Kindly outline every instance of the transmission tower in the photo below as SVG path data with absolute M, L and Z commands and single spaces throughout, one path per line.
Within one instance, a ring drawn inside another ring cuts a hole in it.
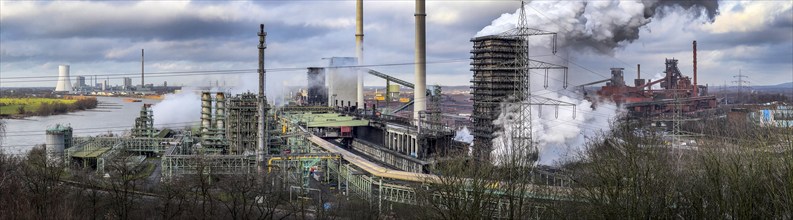
M 748 76 L 742 74 L 742 72 L 740 68 L 739 70 L 739 74 L 732 77 L 737 78 L 737 80 L 731 82 L 738 84 L 739 93 L 739 97 L 743 99 L 742 102 L 743 102 L 747 101 L 744 99 L 745 94 L 744 90 L 745 86 L 745 84 L 749 84 L 750 82 L 746 80 L 744 80 L 744 78 L 748 78 Z
M 509 152 L 509 162 L 519 166 L 532 166 L 538 158 L 538 149 L 533 141 L 532 106 L 554 106 L 558 109 L 559 106 L 572 106 L 575 113 L 575 104 L 565 102 L 541 97 L 534 97 L 531 93 L 531 69 L 541 69 L 546 71 L 546 82 L 545 86 L 547 87 L 547 71 L 553 69 L 562 70 L 564 73 L 564 83 L 563 87 L 567 88 L 567 75 L 568 67 L 530 59 L 530 36 L 549 35 L 553 36 L 552 45 L 552 53 L 556 55 L 556 33 L 529 28 L 525 11 L 525 2 L 521 1 L 521 5 L 517 27 L 500 35 L 506 37 L 514 38 L 519 41 L 515 46 L 515 52 L 516 54 L 514 63 L 506 63 L 510 68 L 514 68 L 515 72 L 513 76 L 516 82 L 520 86 L 515 86 L 512 96 L 507 99 L 507 102 L 502 109 L 505 113 L 509 112 L 515 117 L 507 118 L 504 124 L 509 126 L 511 129 L 505 129 L 505 135 L 509 132 L 510 141 L 505 143 L 506 147 Z

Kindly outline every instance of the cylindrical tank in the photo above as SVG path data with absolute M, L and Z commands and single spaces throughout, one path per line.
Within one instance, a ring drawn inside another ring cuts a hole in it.
M 63 161 L 64 152 L 67 147 L 71 145 L 71 127 L 65 126 L 59 124 L 54 127 L 46 130 L 46 141 L 45 150 L 47 154 L 46 156 L 48 160 L 52 161 L 59 162 Z
M 221 136 L 225 134 L 225 120 L 226 116 L 225 109 L 225 94 L 222 92 L 218 92 L 216 95 L 216 117 L 215 115 L 216 121 L 216 128 L 217 128 L 219 132 L 218 132 Z
M 206 133 L 209 132 L 209 128 L 213 125 L 211 125 L 211 97 L 210 92 L 202 92 L 201 98 L 202 102 L 202 110 L 201 114 L 202 128 L 202 132 Z
M 47 158 L 50 160 L 54 160 L 63 156 L 63 154 L 65 147 L 65 137 L 63 133 L 52 133 L 48 132 L 46 136 L 46 145 L 45 149 L 47 153 Z

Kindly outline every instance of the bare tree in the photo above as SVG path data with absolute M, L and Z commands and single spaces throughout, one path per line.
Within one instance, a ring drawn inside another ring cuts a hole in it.
M 224 206 L 231 219 L 247 219 L 248 216 L 251 216 L 255 210 L 257 191 L 262 182 L 257 180 L 257 176 L 253 174 L 246 174 L 224 175 L 218 183 L 218 191 L 220 195 L 215 198 Z
M 32 149 L 29 153 L 27 159 L 22 163 L 20 176 L 22 180 L 22 186 L 27 193 L 27 198 L 32 206 L 33 210 L 28 217 L 37 218 L 55 218 L 62 216 L 65 208 L 63 200 L 67 191 L 60 181 L 61 177 L 65 176 L 65 170 L 62 163 L 56 161 L 48 160 L 43 146 L 39 146 Z
M 438 164 L 433 171 L 439 175 L 438 179 L 427 180 L 427 184 L 415 187 L 417 203 L 424 207 L 426 216 L 419 216 L 419 218 L 448 219 L 469 219 L 496 218 L 496 205 L 499 199 L 497 195 L 492 193 L 490 189 L 498 184 L 496 168 L 487 162 L 476 161 L 464 156 L 455 156 Z
M 113 212 L 117 218 L 124 219 L 128 219 L 132 217 L 131 214 L 135 208 L 136 202 L 139 196 L 135 193 L 140 183 L 144 181 L 144 177 L 139 176 L 139 165 L 124 155 L 120 155 L 108 161 L 107 168 L 109 176 L 106 180 L 106 186 L 110 191 L 110 202 Z
M 183 216 L 185 212 L 189 209 L 190 202 L 188 201 L 189 195 L 188 183 L 184 180 L 180 178 L 173 178 L 166 181 L 164 181 L 159 184 L 155 191 L 160 197 L 158 206 L 155 209 L 159 211 L 161 219 L 177 219 Z
M 94 170 L 86 169 L 81 170 L 71 169 L 74 174 L 74 179 L 83 184 L 83 186 L 74 188 L 73 195 L 79 203 L 76 207 L 82 212 L 80 216 L 91 219 L 99 219 L 102 217 L 105 210 L 104 208 L 107 202 L 106 193 L 102 189 L 105 180 L 98 176 Z

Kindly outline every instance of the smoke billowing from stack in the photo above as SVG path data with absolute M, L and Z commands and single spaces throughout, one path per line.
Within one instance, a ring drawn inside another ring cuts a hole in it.
M 706 16 L 709 21 L 713 21 L 718 13 L 718 2 L 714 0 L 700 1 L 625 1 L 615 0 L 584 2 L 556 0 L 558 1 L 536 1 L 527 4 L 527 17 L 530 27 L 559 32 L 562 46 L 572 49 L 591 49 L 599 53 L 611 55 L 615 49 L 639 38 L 640 29 L 652 21 L 674 11 L 683 11 L 695 17 Z M 598 103 L 598 109 L 591 109 L 592 103 L 566 91 L 543 91 L 543 97 L 576 104 L 576 108 L 559 108 L 558 114 L 541 114 L 541 106 L 532 106 L 531 111 L 538 113 L 532 114 L 533 136 L 539 151 L 539 163 L 549 165 L 564 158 L 565 154 L 574 153 L 584 145 L 587 137 L 597 135 L 600 130 L 608 130 L 611 120 L 621 111 L 612 103 Z M 520 14 L 516 13 L 504 14 L 477 33 L 477 37 L 500 34 L 516 27 Z M 494 157 L 508 154 L 512 146 L 509 141 L 509 134 L 513 131 L 503 130 L 496 133 L 492 141 Z M 497 126 L 506 122 L 505 120 L 514 117 L 516 110 L 509 110 L 501 114 L 493 123 Z M 550 39 L 537 38 L 531 42 L 533 46 L 548 45 Z M 541 80 L 532 80 L 532 87 L 539 88 Z M 568 118 L 575 111 L 576 118 Z
M 326 105 L 328 98 L 328 92 L 325 86 L 325 69 L 316 67 L 309 67 L 307 75 L 308 89 L 308 103 L 312 105 Z
M 327 72 L 328 94 L 328 106 L 334 106 L 338 103 L 344 106 L 349 106 L 347 103 L 354 104 L 357 98 L 357 69 L 349 67 L 347 66 L 355 66 L 358 60 L 354 57 L 334 57 L 327 59 L 329 60 Z
M 592 49 L 597 52 L 612 55 L 615 48 L 638 39 L 640 28 L 673 11 L 684 11 L 695 17 L 706 16 L 711 23 L 719 13 L 718 9 L 719 3 L 715 0 L 693 1 L 663 1 L 647 0 L 638 2 L 613 0 L 586 2 L 556 0 L 558 1 L 535 1 L 527 4 L 527 15 L 530 26 L 545 30 L 560 32 L 561 45 L 575 49 Z M 518 13 L 504 14 L 475 35 L 482 36 L 498 34 L 515 27 L 518 19 Z M 531 45 L 548 45 L 539 39 Z

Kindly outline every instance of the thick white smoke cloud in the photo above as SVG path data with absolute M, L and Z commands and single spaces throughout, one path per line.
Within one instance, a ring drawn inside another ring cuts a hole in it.
M 337 67 L 337 68 L 330 68 L 326 69 L 327 76 L 329 102 L 331 106 L 335 105 L 337 99 L 340 106 L 356 105 L 357 99 L 357 68 L 338 68 L 340 66 L 354 66 L 358 64 L 356 58 L 352 57 L 334 57 L 329 59 L 328 67 Z
M 156 127 L 180 128 L 190 125 L 198 125 L 201 117 L 201 110 L 200 89 L 192 87 L 183 87 L 181 92 L 177 94 L 167 94 L 162 101 L 152 106 L 154 121 Z M 267 77 L 268 83 L 266 93 L 269 102 L 278 105 L 282 105 L 284 87 L 290 84 L 299 85 L 296 81 L 305 81 L 305 74 L 284 74 L 282 71 L 277 73 L 269 73 Z M 215 92 L 224 91 L 228 93 L 225 97 L 229 98 L 234 95 L 249 92 L 258 94 L 258 74 L 242 74 L 238 76 L 237 81 L 233 87 L 229 88 L 211 88 L 210 90 L 214 97 Z
M 454 140 L 463 142 L 467 143 L 472 144 L 474 138 L 467 127 L 463 127 L 463 128 L 457 131 L 456 132 L 454 139 Z
M 635 1 L 606 0 L 602 1 L 557 1 L 533 1 L 526 4 L 526 14 L 529 27 L 559 33 L 559 44 L 569 52 L 590 49 L 599 53 L 612 55 L 615 49 L 639 38 L 639 29 L 658 18 L 662 17 L 669 10 L 684 10 L 694 18 L 698 18 L 704 15 L 712 22 L 718 13 L 718 0 L 690 1 L 659 1 L 655 0 Z M 611 122 L 620 114 L 621 110 L 611 103 L 597 103 L 597 109 L 591 109 L 592 103 L 583 99 L 580 95 L 569 92 L 558 92 L 552 89 L 558 89 L 562 85 L 550 85 L 549 90 L 535 91 L 543 86 L 539 77 L 532 73 L 532 94 L 575 104 L 575 118 L 573 118 L 573 107 L 559 107 L 557 119 L 554 107 L 531 106 L 532 115 L 531 122 L 533 127 L 532 136 L 539 155 L 538 163 L 546 165 L 565 159 L 565 155 L 573 155 L 583 147 L 588 138 L 602 131 L 608 131 Z M 516 107 L 504 107 L 504 111 L 494 123 L 504 128 L 493 141 L 493 157 L 497 164 L 499 159 L 509 155 L 515 150 L 510 137 L 515 132 L 511 129 L 517 122 L 526 125 L 529 121 L 516 122 L 515 118 L 519 111 Z M 504 14 L 476 34 L 476 36 L 497 35 L 516 27 L 519 19 L 519 9 L 514 13 Z M 551 38 L 531 38 L 530 43 L 532 48 L 549 48 Z
M 153 115 L 155 126 L 157 127 L 180 128 L 191 125 L 197 125 L 201 115 L 201 106 L 200 95 L 196 93 L 195 89 L 191 87 L 183 87 L 181 93 L 171 94 L 167 94 L 163 100 L 152 106 Z
M 539 106 L 531 106 L 532 116 L 531 122 L 533 132 L 532 137 L 537 147 L 539 157 L 538 164 L 551 165 L 560 160 L 569 159 L 565 156 L 573 156 L 582 149 L 588 138 L 603 132 L 610 130 L 610 123 L 616 119 L 621 110 L 612 103 L 597 103 L 597 108 L 592 110 L 592 103 L 571 93 L 566 94 L 549 91 L 541 91 L 544 97 L 575 104 L 575 117 L 573 113 L 574 108 L 570 106 L 562 106 L 557 109 L 552 106 L 544 106 L 541 111 Z M 503 131 L 497 133 L 497 137 L 493 141 L 493 158 L 499 159 L 509 155 L 515 150 L 511 140 L 512 129 L 518 121 L 510 120 L 516 118 L 519 111 L 516 107 L 507 107 L 494 122 L 497 126 L 504 127 Z M 523 121 L 524 127 L 528 127 L 528 121 Z
M 664 15 L 666 10 L 685 10 L 696 17 L 704 14 L 712 21 L 718 12 L 718 2 L 714 0 L 698 1 L 656 1 L 652 0 L 638 1 L 605 0 L 601 1 L 575 1 L 557 0 L 555 1 L 534 1 L 527 3 L 526 14 L 529 27 L 554 32 L 558 32 L 560 44 L 575 49 L 587 48 L 603 54 L 613 54 L 615 48 L 638 39 L 640 28 L 652 22 L 654 18 Z M 496 19 L 488 26 L 479 31 L 476 36 L 496 35 L 516 27 L 519 13 L 519 9 L 514 13 L 507 13 Z M 549 45 L 547 39 L 532 40 L 532 46 L 543 45 Z

